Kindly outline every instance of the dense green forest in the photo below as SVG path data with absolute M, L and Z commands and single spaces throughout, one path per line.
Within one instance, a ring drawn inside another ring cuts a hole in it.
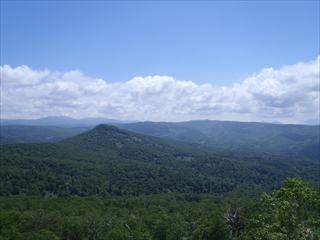
M 0 204 L 1 208 L 0 215 L 0 239 L 110 239 L 149 239 L 167 240 L 187 239 L 210 240 L 214 239 L 219 240 L 237 239 L 241 240 L 258 239 L 288 239 L 292 240 L 313 239 L 320 239 L 320 199 L 319 192 L 307 186 L 301 179 L 294 178 L 285 180 L 283 187 L 269 195 L 263 194 L 260 201 L 254 201 L 249 198 L 237 199 L 226 196 L 222 196 L 215 194 L 190 194 L 172 193 L 152 195 L 105 197 L 73 197 L 55 198 L 18 196 L 2 197 Z
M 235 150 L 207 147 L 202 145 L 154 137 L 122 130 L 114 126 L 100 125 L 90 130 L 56 143 L 25 143 L 1 145 L 0 173 L 1 177 L 0 196 L 0 239 L 236 239 L 319 239 L 319 214 L 320 210 L 319 189 L 320 162 L 301 157 L 286 157 L 245 150 Z

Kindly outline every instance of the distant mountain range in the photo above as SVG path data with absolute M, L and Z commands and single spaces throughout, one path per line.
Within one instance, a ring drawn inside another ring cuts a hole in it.
M 123 124 L 116 123 L 112 124 L 124 129 L 154 136 L 173 139 L 197 144 L 208 147 L 218 147 L 245 150 L 252 150 L 276 155 L 289 156 L 303 156 L 320 161 L 320 131 L 319 126 L 276 124 L 265 123 L 247 122 L 215 121 L 204 120 L 202 121 L 194 121 L 174 123 L 162 122 L 143 122 Z
M 76 119 L 68 117 L 60 116 L 50 116 L 48 117 L 36 119 L 0 119 L 0 124 L 3 125 L 19 125 L 40 126 L 52 126 L 69 127 L 90 126 L 95 126 L 99 124 L 110 123 L 125 123 L 138 122 L 136 121 L 123 121 L 114 119 L 104 118 L 90 118 Z
M 1 129 L 0 134 L 0 144 L 26 143 L 45 142 L 57 142 L 59 141 L 87 131 L 93 128 L 93 126 L 81 127 L 76 127 L 68 128 L 64 127 L 48 126 L 40 126 L 18 125 L 2 125 L 0 128 Z
M 0 140 L 1 144 L 24 142 L 55 142 L 78 134 L 88 130 L 101 123 L 107 123 L 133 132 L 140 133 L 163 138 L 167 138 L 197 144 L 203 147 L 215 147 L 262 152 L 269 154 L 285 156 L 307 157 L 316 161 L 320 161 L 320 126 L 278 124 L 247 122 L 218 121 L 204 120 L 184 122 L 125 122 L 113 119 L 99 118 L 74 119 L 66 117 L 48 117 L 34 120 L 1 120 L 1 124 Z
M 136 123 L 141 121 L 133 120 L 122 120 L 107 118 L 86 118 L 78 119 L 62 116 L 49 116 L 44 118 L 34 119 L 0 119 L 0 125 L 18 125 L 41 126 L 53 126 L 68 127 L 91 126 L 95 126 L 100 124 L 119 123 Z M 315 126 L 320 125 L 320 122 L 316 120 L 310 120 L 302 125 L 306 125 Z M 263 121 L 260 123 L 271 124 L 284 124 L 278 121 L 274 121 L 270 123 Z M 235 122 L 233 121 L 216 121 L 219 122 Z M 202 120 L 195 120 L 195 122 L 200 121 L 204 121 Z M 209 120 L 203 120 L 206 121 L 211 121 Z M 189 121 L 192 122 L 194 121 Z

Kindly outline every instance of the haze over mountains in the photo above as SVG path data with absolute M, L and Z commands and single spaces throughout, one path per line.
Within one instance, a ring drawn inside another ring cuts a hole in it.
M 113 124 L 127 130 L 160 137 L 170 138 L 182 141 L 190 142 L 209 147 L 218 147 L 242 150 L 252 150 L 276 155 L 291 156 L 304 156 L 315 160 L 319 160 L 320 137 L 319 130 L 319 126 L 293 125 L 258 123 L 235 122 L 217 121 L 206 121 L 195 121 L 176 123 L 159 123 L 151 122 L 120 124 Z
M 141 121 L 133 120 L 123 120 L 108 118 L 83 118 L 79 119 L 63 116 L 49 116 L 44 118 L 34 119 L 0 119 L 0 125 L 19 125 L 42 126 L 57 126 L 66 127 L 89 126 L 94 126 L 99 124 L 112 123 L 137 123 Z M 316 126 L 320 125 L 319 121 L 310 121 L 301 125 Z M 260 123 L 273 124 L 283 124 L 278 121 L 268 122 L 263 121 Z M 188 122 L 201 121 L 216 121 L 214 120 L 194 120 Z M 229 121 L 218 121 L 221 122 L 231 122 Z M 233 122 L 235 121 L 230 121 Z
M 88 118 L 78 119 L 62 116 L 48 116 L 48 117 L 36 119 L 0 119 L 1 126 L 2 125 L 20 125 L 41 126 L 56 126 L 69 127 L 88 126 L 92 126 L 105 123 L 118 123 L 122 122 L 125 123 L 134 122 L 138 122 L 136 121 L 123 121 L 114 119 L 104 118 Z

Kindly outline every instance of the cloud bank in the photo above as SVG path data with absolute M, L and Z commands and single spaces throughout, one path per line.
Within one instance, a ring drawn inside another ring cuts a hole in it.
M 125 120 L 176 121 L 182 121 L 196 119 L 209 119 L 243 121 L 279 121 L 285 123 L 303 123 L 311 119 L 319 121 L 319 56 L 316 60 L 305 63 L 299 63 L 289 66 L 284 66 L 279 69 L 266 68 L 245 79 L 242 83 L 235 83 L 232 87 L 220 86 L 214 86 L 210 84 L 198 85 L 191 81 L 178 80 L 169 76 L 158 76 L 136 77 L 126 82 L 108 83 L 101 79 L 95 79 L 85 76 L 81 71 L 55 72 L 34 70 L 25 65 L 13 68 L 8 65 L 1 66 L 1 118 L 36 118 L 48 116 L 67 116 L 76 118 L 93 117 L 105 117 Z

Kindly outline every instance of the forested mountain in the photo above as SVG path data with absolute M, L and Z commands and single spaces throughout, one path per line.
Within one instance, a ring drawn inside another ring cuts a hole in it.
M 16 194 L 36 195 L 57 194 L 61 196 L 72 195 L 86 196 L 91 195 L 130 195 L 151 194 L 171 192 L 200 193 L 209 193 L 242 192 L 246 190 L 270 190 L 277 187 L 285 178 L 298 176 L 302 177 L 312 183 L 316 183 L 319 175 L 319 166 L 317 162 L 301 158 L 288 158 L 244 151 L 234 151 L 204 148 L 193 144 L 143 135 L 126 131 L 110 125 L 99 125 L 93 129 L 78 135 L 56 143 L 10 144 L 1 146 L 1 195 Z
M 301 177 L 313 187 L 319 190 L 319 163 L 306 158 L 290 158 L 243 150 L 232 150 L 220 148 L 208 148 L 202 145 L 161 138 L 135 133 L 109 125 L 100 125 L 88 131 L 56 143 L 30 143 L 8 144 L 0 146 L 0 177 L 0 239 L 71 239 L 101 239 L 112 240 L 116 239 L 157 240 L 202 240 L 217 239 L 221 240 L 286 239 L 310 239 L 318 240 L 320 236 L 319 219 L 320 202 L 319 191 L 306 187 L 302 180 L 292 177 Z M 262 195 L 262 202 L 258 203 L 258 197 L 264 191 L 270 192 L 276 189 L 272 195 Z M 284 181 L 284 187 L 280 188 Z
M 162 122 L 145 122 L 122 124 L 113 124 L 121 128 L 135 132 L 161 137 L 173 139 L 200 144 L 204 146 L 213 147 L 219 147 L 246 150 L 253 150 L 263 152 L 270 154 L 286 156 L 302 156 L 319 161 L 320 159 L 320 132 L 319 125 L 315 126 L 299 125 L 289 125 L 247 122 L 207 121 L 195 121 L 174 123 Z
M 170 122 L 147 122 L 125 123 L 119 123 L 115 120 L 109 119 L 112 123 L 111 124 L 130 131 L 164 138 L 168 138 L 197 144 L 208 147 L 218 147 L 230 149 L 256 151 L 274 155 L 302 157 L 306 157 L 318 161 L 320 160 L 320 131 L 319 126 L 295 125 L 288 125 L 260 123 L 214 121 L 200 121 L 180 122 L 176 123 Z M 105 121 L 108 122 L 107 119 L 85 119 L 81 120 L 53 117 L 43 119 L 33 120 L 32 124 L 52 124 L 53 127 L 61 124 L 65 126 L 63 128 L 39 126 L 17 125 L 1 125 L 0 142 L 2 144 L 21 142 L 53 142 L 61 140 L 77 134 L 94 127 L 94 125 Z M 86 127 L 73 127 L 81 124 Z M 32 122 L 24 122 L 27 124 Z

